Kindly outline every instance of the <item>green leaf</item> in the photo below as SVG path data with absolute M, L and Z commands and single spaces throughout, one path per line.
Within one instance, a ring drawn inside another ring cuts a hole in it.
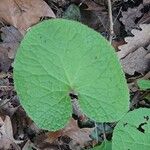
M 150 148 L 150 109 L 142 108 L 135 110 L 130 112 L 120 121 L 119 122 L 115 128 L 113 136 L 112 145 L 112 149 L 115 150 L 149 150 Z
M 91 149 L 92 150 L 112 150 L 112 142 L 110 141 L 104 141 L 102 144 Z
M 150 89 L 150 80 L 141 80 L 143 79 L 139 80 L 138 79 L 137 83 L 139 87 L 141 90 L 145 90 Z
M 80 10 L 78 6 L 74 4 L 71 4 L 63 14 L 62 18 L 67 19 L 74 20 L 78 21 L 81 20 L 81 15 Z
M 73 92 L 77 94 L 82 111 L 92 119 L 101 122 L 111 122 L 119 120 L 128 110 L 128 106 L 129 94 L 125 78 L 114 50 L 112 47 L 103 37 L 93 30 L 78 22 L 61 19 L 52 19 L 38 24 L 31 28 L 25 36 L 17 53 L 14 65 L 14 81 L 17 92 L 20 98 L 21 103 L 28 114 L 39 127 L 49 130 L 56 130 L 65 126 L 72 114 L 71 100 L 68 93 Z

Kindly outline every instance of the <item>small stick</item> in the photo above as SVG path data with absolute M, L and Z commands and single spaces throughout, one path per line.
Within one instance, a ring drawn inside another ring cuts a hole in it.
M 104 123 L 102 123 L 103 127 L 103 133 L 104 141 L 106 141 L 107 140 L 105 132 L 105 128 Z
M 112 9 L 112 5 L 111 0 L 108 0 L 108 7 L 109 13 L 110 27 L 110 35 L 109 39 L 110 43 L 112 43 L 112 39 L 114 35 L 114 31 L 113 26 L 114 25 L 113 22 Z
M 149 79 L 150 77 L 150 70 L 145 76 L 140 79 Z
M 96 135 L 96 139 L 97 145 L 99 140 L 98 137 L 98 132 L 97 128 L 97 124 L 94 120 L 95 126 Z

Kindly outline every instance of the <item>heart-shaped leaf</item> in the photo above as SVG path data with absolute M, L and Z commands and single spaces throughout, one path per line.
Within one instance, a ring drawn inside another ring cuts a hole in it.
M 146 109 L 145 108 L 136 110 L 130 112 L 120 121 L 119 122 L 115 128 L 113 136 L 112 149 L 115 150 L 149 150 L 150 148 L 150 109 Z
M 68 122 L 72 112 L 71 101 L 69 95 L 72 92 L 78 95 L 79 103 L 83 112 L 92 119 L 102 122 L 109 122 L 118 120 L 128 111 L 128 102 L 129 96 L 126 81 L 120 65 L 114 50 L 110 44 L 98 33 L 84 25 L 78 22 L 61 19 L 53 19 L 51 20 L 45 21 L 31 28 L 24 38 L 18 51 L 14 65 L 14 74 L 15 86 L 21 101 L 21 103 L 28 114 L 37 124 L 39 127 L 50 130 L 56 130 L 63 127 Z

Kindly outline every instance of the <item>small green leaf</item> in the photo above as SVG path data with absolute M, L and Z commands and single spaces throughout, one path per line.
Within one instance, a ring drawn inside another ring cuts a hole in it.
M 82 111 L 89 117 L 94 120 L 101 122 L 111 122 L 119 120 L 128 110 L 128 106 L 129 94 L 125 78 L 114 50 L 110 44 L 98 33 L 84 25 L 78 22 L 61 19 L 50 19 L 52 20 L 45 21 L 36 25 L 30 29 L 24 38 L 19 49 L 14 63 L 14 81 L 17 92 L 20 98 L 21 103 L 28 114 L 39 127 L 49 130 L 56 130 L 65 126 L 72 114 L 71 100 L 68 93 L 73 92 L 77 94 Z
M 81 16 L 79 7 L 77 5 L 73 4 L 71 4 L 64 13 L 62 17 L 62 18 L 67 19 L 79 21 L 81 20 Z
M 135 110 L 130 112 L 120 121 L 119 122 L 115 128 L 113 136 L 112 145 L 112 149 L 115 150 L 149 150 L 150 148 L 150 109 L 142 108 Z
M 139 80 L 138 79 L 137 83 L 139 87 L 141 90 L 145 90 L 150 89 L 150 80 L 141 80 L 143 79 Z

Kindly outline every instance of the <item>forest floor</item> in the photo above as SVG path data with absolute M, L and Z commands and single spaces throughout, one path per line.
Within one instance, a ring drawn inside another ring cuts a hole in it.
M 62 135 L 62 131 L 50 132 L 39 129 L 27 115 L 19 102 L 19 99 L 14 88 L 13 77 L 13 62 L 20 43 L 28 29 L 34 25 L 46 19 L 55 18 L 66 18 L 71 20 L 75 20 L 87 25 L 103 35 L 106 39 L 110 40 L 119 58 L 126 77 L 130 93 L 130 110 L 131 110 L 141 107 L 150 108 L 150 94 L 148 90 L 140 90 L 137 84 L 137 80 L 142 79 L 150 79 L 150 0 L 112 0 L 111 3 L 112 10 L 110 14 L 110 7 L 107 0 L 32 0 L 1 0 L 0 3 L 0 150 L 57 150 L 77 150 L 94 147 L 96 145 L 102 143 L 105 135 L 108 141 L 111 141 L 113 128 L 110 124 L 107 124 L 108 130 L 106 133 L 99 132 L 98 139 L 94 138 L 93 127 L 80 128 L 78 125 L 79 120 L 72 120 L 68 126 L 63 130 L 65 130 Z M 98 128 L 102 128 L 100 123 Z M 113 29 L 110 33 L 111 26 Z M 110 20 L 111 16 L 113 20 Z M 88 120 L 86 124 L 89 124 Z

